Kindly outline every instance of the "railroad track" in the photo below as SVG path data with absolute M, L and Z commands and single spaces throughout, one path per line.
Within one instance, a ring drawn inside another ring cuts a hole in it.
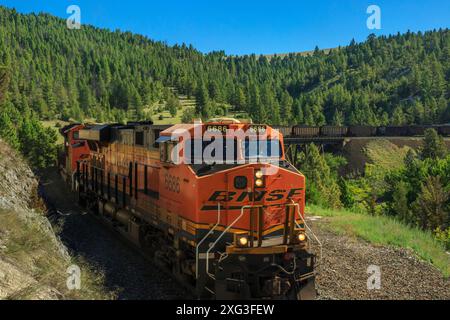
M 51 220 L 60 230 L 59 235 L 65 246 L 75 255 L 80 256 L 104 275 L 105 289 L 112 291 L 118 291 L 117 298 L 121 300 L 159 300 L 190 299 L 189 291 L 181 285 L 178 280 L 173 277 L 171 273 L 157 265 L 152 258 L 141 252 L 127 240 L 120 236 L 118 232 L 92 214 L 86 214 L 86 209 L 79 207 L 75 196 L 69 192 L 65 183 L 58 174 L 56 169 L 48 169 L 44 174 L 42 188 L 44 199 L 53 213 Z
M 128 246 L 148 262 L 157 268 L 166 275 L 170 277 L 180 285 L 186 291 L 182 298 L 185 300 L 195 300 L 195 288 L 188 285 L 181 279 L 179 279 L 171 272 L 173 271 L 169 269 L 163 264 L 154 256 L 154 252 L 150 253 L 143 250 L 138 246 L 130 239 L 128 234 L 115 227 L 113 222 L 105 219 L 99 216 L 98 214 L 91 210 L 89 210 L 89 214 L 95 221 L 103 226 L 120 241 Z

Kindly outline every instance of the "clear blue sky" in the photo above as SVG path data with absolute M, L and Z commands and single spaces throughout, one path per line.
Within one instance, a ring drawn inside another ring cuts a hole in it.
M 309 51 L 317 45 L 321 48 L 329 48 L 348 44 L 352 38 L 363 42 L 370 33 L 381 34 L 391 34 L 399 32 L 425 30 L 450 27 L 450 0 L 444 0 L 295 0 L 276 1 L 260 0 L 164 0 L 29 0 L 0 0 L 0 4 L 15 8 L 20 12 L 46 12 L 64 18 L 69 17 L 65 10 L 69 5 L 76 4 L 81 8 L 81 23 L 112 29 L 118 29 L 143 34 L 153 39 L 165 41 L 169 44 L 182 43 L 192 44 L 201 51 L 225 50 L 227 54 L 247 54 L 251 53 L 264 54 Z M 369 15 L 365 12 L 370 4 L 376 4 L 381 8 L 382 30 L 369 30 L 365 24 Z

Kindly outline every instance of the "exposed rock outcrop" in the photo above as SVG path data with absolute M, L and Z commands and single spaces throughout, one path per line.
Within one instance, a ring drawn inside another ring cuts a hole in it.
M 8 298 L 41 299 L 58 299 L 62 294 L 56 289 L 46 284 L 51 282 L 39 280 L 40 275 L 47 274 L 50 270 L 38 270 L 49 267 L 39 263 L 45 260 L 54 259 L 59 262 L 54 267 L 60 267 L 70 264 L 71 258 L 66 249 L 54 232 L 51 224 L 44 214 L 46 208 L 38 195 L 38 189 L 39 183 L 33 172 L 19 154 L 0 139 L 0 299 Z

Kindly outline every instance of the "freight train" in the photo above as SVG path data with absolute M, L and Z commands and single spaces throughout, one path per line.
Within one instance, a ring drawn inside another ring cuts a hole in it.
M 440 135 L 448 137 L 450 136 L 450 125 L 422 125 L 400 126 L 379 126 L 381 127 L 359 125 L 353 126 L 324 126 L 320 127 L 316 126 L 306 126 L 299 125 L 295 126 L 274 126 L 286 137 L 310 138 L 321 137 L 406 137 L 423 136 L 426 129 L 432 128 L 436 130 Z
M 182 124 L 171 126 L 157 126 L 149 122 L 101 125 L 72 124 L 60 130 L 65 140 L 64 160 L 60 164 L 61 172 L 79 198 L 79 202 L 95 216 L 132 242 L 163 268 L 171 271 L 178 280 L 193 290 L 199 299 L 281 299 L 308 300 L 316 297 L 315 280 L 317 259 L 311 248 L 312 243 L 321 244 L 305 221 L 305 178 L 284 156 L 283 134 L 269 126 L 246 123 L 232 119 L 214 119 L 205 123 Z

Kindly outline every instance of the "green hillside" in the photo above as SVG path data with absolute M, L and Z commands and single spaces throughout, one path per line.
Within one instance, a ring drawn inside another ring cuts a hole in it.
M 374 124 L 442 123 L 450 121 L 449 93 L 450 73 L 450 33 L 448 29 L 415 34 L 411 33 L 386 37 L 371 36 L 366 42 L 358 44 L 353 41 L 349 46 L 323 51 L 317 49 L 309 55 L 295 54 L 268 57 L 252 55 L 235 57 L 216 52 L 205 55 L 188 45 L 169 46 L 129 32 L 111 31 L 83 25 L 81 30 L 67 30 L 65 20 L 45 14 L 19 14 L 14 10 L 0 7 L 0 65 L 6 65 L 9 73 L 8 105 L 22 111 L 32 109 L 44 120 L 94 118 L 98 121 L 123 121 L 130 118 L 164 118 L 169 116 L 162 108 L 174 92 L 185 100 L 194 101 L 195 112 L 205 118 L 235 112 L 247 112 L 255 121 L 276 124 L 306 123 L 311 125 L 334 124 Z M 183 106 L 174 118 L 179 120 L 185 111 Z

